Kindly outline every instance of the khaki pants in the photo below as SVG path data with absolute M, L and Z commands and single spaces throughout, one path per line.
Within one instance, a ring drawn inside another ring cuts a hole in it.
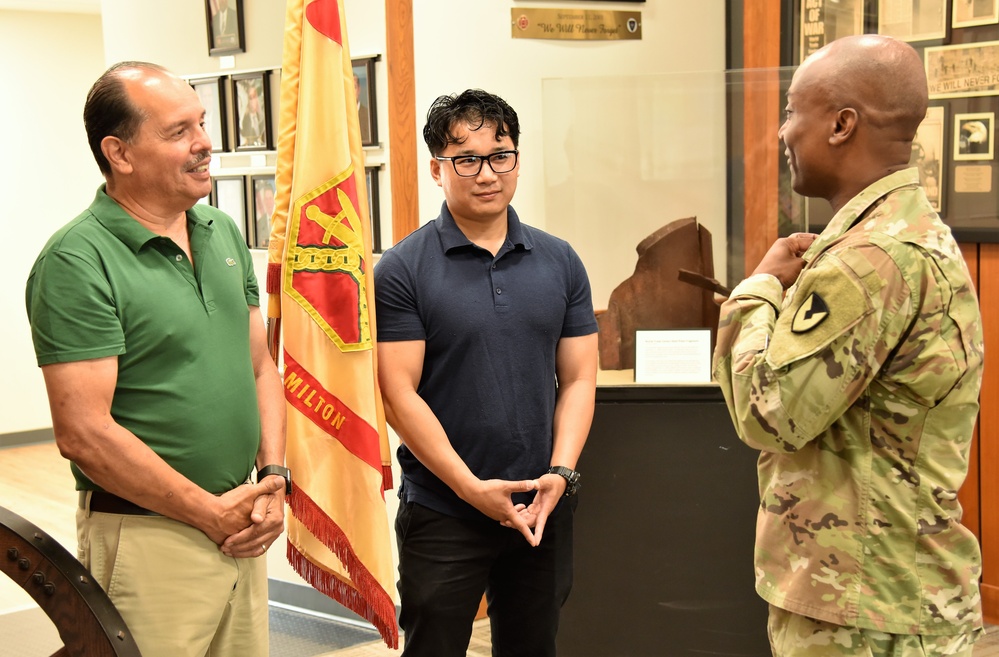
M 267 657 L 269 651 L 266 558 L 236 559 L 223 555 L 215 544 L 200 531 L 188 525 L 165 517 L 93 513 L 82 509 L 77 512 L 79 558 L 110 597 L 125 621 L 144 657 Z
M 798 615 L 770 605 L 768 632 L 774 657 L 972 657 L 972 644 L 981 636 L 981 632 L 952 636 L 908 635 L 889 634 L 873 630 L 851 627 L 844 627 Z

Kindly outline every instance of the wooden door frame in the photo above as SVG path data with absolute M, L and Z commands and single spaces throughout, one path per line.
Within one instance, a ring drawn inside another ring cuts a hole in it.
M 386 61 L 388 72 L 388 128 L 389 172 L 391 183 L 391 207 L 392 243 L 396 244 L 419 226 L 419 209 L 417 175 L 417 148 L 415 102 L 415 70 L 413 36 L 413 0 L 385 0 L 386 24 Z

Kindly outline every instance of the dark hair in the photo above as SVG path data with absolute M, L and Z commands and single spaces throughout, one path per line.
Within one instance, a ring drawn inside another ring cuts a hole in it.
M 457 95 L 443 95 L 437 98 L 431 106 L 427 115 L 427 122 L 423 130 L 423 135 L 432 156 L 440 155 L 448 145 L 462 143 L 452 132 L 452 127 L 461 121 L 476 130 L 488 123 L 495 124 L 497 140 L 507 135 L 511 137 L 515 149 L 518 145 L 520 130 L 517 114 L 502 98 L 479 89 L 469 89 Z
M 89 146 L 102 173 L 106 176 L 111 174 L 111 167 L 101 148 L 101 143 L 106 136 L 113 136 L 127 142 L 133 137 L 146 117 L 144 113 L 134 105 L 129 97 L 122 78 L 119 74 L 123 69 L 146 69 L 166 73 L 166 69 L 158 65 L 144 62 L 127 61 L 115 64 L 102 74 L 88 92 L 83 113 Z

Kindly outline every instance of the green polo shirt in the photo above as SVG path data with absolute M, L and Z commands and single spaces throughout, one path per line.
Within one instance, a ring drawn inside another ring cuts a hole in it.
M 249 343 L 249 306 L 259 306 L 258 288 L 250 254 L 233 220 L 212 206 L 196 205 L 186 213 L 194 264 L 171 239 L 156 235 L 136 221 L 105 193 L 103 185 L 88 209 L 56 233 L 45 246 L 32 268 L 26 288 L 26 303 L 37 361 L 40 366 L 114 356 L 118 358 L 118 373 L 111 412 L 116 421 L 139 437 L 170 465 L 203 488 L 214 493 L 226 492 L 245 481 L 251 472 L 260 440 L 260 424 Z M 79 490 L 97 489 L 74 464 L 73 469 Z

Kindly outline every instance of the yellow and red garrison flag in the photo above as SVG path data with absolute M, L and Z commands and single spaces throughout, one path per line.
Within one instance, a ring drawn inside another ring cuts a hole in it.
M 370 228 L 358 115 L 342 0 L 288 0 L 283 60 L 276 174 L 277 192 L 269 249 L 267 284 L 272 353 L 276 356 L 283 331 L 283 378 L 288 410 L 287 461 L 295 480 L 287 526 L 289 562 L 311 585 L 373 623 L 391 649 L 399 647 L 394 600 L 394 578 L 385 493 L 391 486 L 391 457 L 376 374 Z

